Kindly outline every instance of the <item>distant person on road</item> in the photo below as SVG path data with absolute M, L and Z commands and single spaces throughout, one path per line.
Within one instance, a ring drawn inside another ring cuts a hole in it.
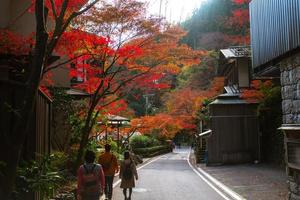
M 78 183 L 77 198 L 79 200 L 99 200 L 100 196 L 102 196 L 104 189 L 105 182 L 104 173 L 102 169 L 101 165 L 97 164 L 94 163 L 95 157 L 95 153 L 91 151 L 86 151 L 85 156 L 85 164 L 81 165 L 78 170 L 77 173 L 77 185 Z
M 135 179 L 138 180 L 138 176 L 135 164 L 132 160 L 128 151 L 125 151 L 124 154 L 124 161 L 121 162 L 120 168 L 120 172 L 119 176 L 121 180 L 120 188 L 122 188 L 125 199 L 126 200 L 131 200 L 132 190 L 135 186 Z M 127 188 L 129 191 L 128 198 L 127 196 Z
M 98 163 L 102 165 L 105 177 L 105 198 L 106 200 L 110 200 L 112 199 L 113 189 L 113 181 L 115 173 L 117 173 L 119 169 L 118 166 L 118 162 L 116 156 L 112 153 L 111 152 L 111 145 L 107 144 L 105 146 L 105 152 L 99 156 L 99 158 Z
M 174 150 L 176 146 L 174 142 L 171 143 L 172 152 L 174 152 Z
M 179 141 L 178 143 L 178 149 L 182 148 L 181 147 L 181 143 Z

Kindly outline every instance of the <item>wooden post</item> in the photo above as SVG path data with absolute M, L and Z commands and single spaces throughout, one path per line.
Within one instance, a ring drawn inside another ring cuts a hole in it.
M 106 125 L 105 132 L 105 140 L 107 144 L 108 136 L 107 131 L 107 127 Z
M 119 150 L 120 144 L 120 140 L 119 133 L 119 129 L 120 121 L 117 121 L 117 143 L 118 149 L 117 147 L 119 153 L 120 148 Z

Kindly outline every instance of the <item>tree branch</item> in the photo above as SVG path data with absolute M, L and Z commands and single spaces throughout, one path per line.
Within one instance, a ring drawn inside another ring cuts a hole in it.
M 92 7 L 98 2 L 100 1 L 98 0 L 96 0 L 94 1 L 88 5 L 83 9 L 77 12 L 73 12 L 75 13 L 75 17 L 80 15 L 87 11 L 88 10 Z
M 62 65 L 64 65 L 74 60 L 76 60 L 76 59 L 86 55 L 93 55 L 91 54 L 82 54 L 80 55 L 79 55 L 67 60 L 67 61 L 62 62 L 55 65 L 54 66 L 50 66 L 46 68 L 45 69 L 43 73 L 43 74 L 47 73 L 47 72 L 59 67 Z
M 56 21 L 58 17 L 57 14 L 55 6 L 55 4 L 54 0 L 50 0 L 52 11 L 55 18 L 55 22 Z

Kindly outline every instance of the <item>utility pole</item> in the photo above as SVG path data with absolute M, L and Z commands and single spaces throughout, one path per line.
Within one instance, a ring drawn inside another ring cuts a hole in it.
M 146 94 L 142 96 L 145 98 L 145 114 L 147 117 L 148 113 L 148 109 L 150 105 L 149 101 L 149 97 L 154 96 L 154 94 Z
M 161 17 L 162 1 L 164 0 L 160 0 L 159 9 L 159 17 Z
M 168 4 L 168 0 L 166 0 L 165 5 L 165 15 L 164 13 L 165 19 L 167 19 L 167 12 Z

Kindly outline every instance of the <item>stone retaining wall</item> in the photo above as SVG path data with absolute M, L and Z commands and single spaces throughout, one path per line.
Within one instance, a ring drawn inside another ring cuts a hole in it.
M 298 54 L 283 61 L 279 65 L 281 72 L 281 82 L 282 104 L 283 124 L 300 124 L 300 54 Z M 300 200 L 300 172 L 296 170 L 288 170 L 288 178 L 289 196 L 289 200 Z
M 298 54 L 298 55 L 291 58 L 287 59 L 279 64 L 281 70 L 282 100 L 283 123 L 284 124 L 291 124 L 300 123 L 300 54 Z

